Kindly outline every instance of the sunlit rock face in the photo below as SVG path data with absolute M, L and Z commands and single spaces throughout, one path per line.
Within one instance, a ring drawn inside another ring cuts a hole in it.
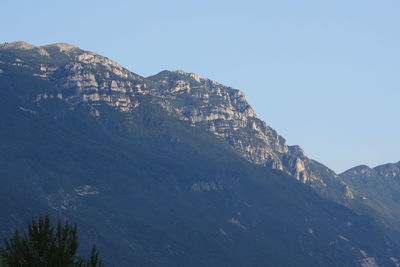
M 140 92 L 143 85 L 143 78 L 125 69 L 115 62 L 107 58 L 94 53 L 82 50 L 72 45 L 59 43 L 38 47 L 21 42 L 0 45 L 0 49 L 14 50 L 19 49 L 29 50 L 30 57 L 23 58 L 14 63 L 32 70 L 37 71 L 34 75 L 54 82 L 58 91 L 46 94 L 38 94 L 35 100 L 37 102 L 43 99 L 54 96 L 73 104 L 86 102 L 95 104 L 97 102 L 105 102 L 123 111 L 130 111 L 139 104 L 135 97 L 135 93 Z M 31 64 L 32 56 L 39 64 Z
M 143 83 L 141 77 L 128 71 L 115 62 L 106 58 L 90 52 L 85 51 L 74 56 L 72 62 L 58 68 L 54 73 L 57 78 L 57 84 L 62 93 L 66 96 L 65 100 L 72 103 L 89 102 L 104 102 L 121 110 L 127 112 L 139 105 L 138 101 L 135 99 L 135 95 L 140 90 Z
M 304 151 L 298 146 L 288 146 L 286 140 L 264 122 L 258 118 L 241 91 L 234 89 L 211 80 L 202 78 L 196 74 L 179 71 L 163 71 L 156 75 L 147 78 L 147 87 L 151 95 L 158 97 L 158 102 L 164 107 L 166 111 L 172 113 L 180 119 L 190 122 L 194 127 L 198 127 L 212 133 L 225 141 L 242 157 L 253 163 L 270 167 L 285 172 L 301 182 L 308 184 L 321 194 L 327 197 L 346 204 L 353 199 L 353 194 L 350 188 L 340 180 L 339 176 L 325 166 L 306 157 Z
M 202 79 L 196 74 L 179 71 L 171 72 L 165 71 L 148 78 L 152 81 L 150 89 L 152 95 L 160 96 L 161 101 L 166 101 L 171 108 L 169 109 L 183 120 L 191 122 L 193 126 L 202 128 L 222 138 L 233 147 L 235 151 L 248 160 L 254 163 L 268 166 L 291 173 L 282 160 L 282 156 L 289 152 L 289 148 L 286 143 L 286 141 L 264 122 L 257 118 L 255 113 L 246 100 L 244 94 L 240 91 L 223 85 L 208 79 Z

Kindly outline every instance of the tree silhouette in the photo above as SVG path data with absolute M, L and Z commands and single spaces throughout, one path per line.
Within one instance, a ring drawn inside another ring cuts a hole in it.
M 2 256 L 0 256 L 0 267 L 7 267 L 7 265 L 6 265 Z
M 29 224 L 27 234 L 20 235 L 18 231 L 14 231 L 12 238 L 5 238 L 5 248 L 1 249 L 0 253 L 5 266 L 20 267 L 28 266 L 33 267 L 100 267 L 104 266 L 99 259 L 95 246 L 94 245 L 90 256 L 87 260 L 82 257 L 75 256 L 79 245 L 76 225 L 72 225 L 67 223 L 63 225 L 59 220 L 55 229 L 51 224 L 49 217 L 45 216 L 44 218 L 40 217 L 37 222 L 34 220 Z

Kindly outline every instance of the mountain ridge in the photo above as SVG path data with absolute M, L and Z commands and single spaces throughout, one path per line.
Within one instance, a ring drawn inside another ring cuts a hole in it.
M 322 195 L 343 204 L 348 205 L 354 198 L 354 194 L 348 186 L 341 180 L 339 175 L 322 164 L 307 157 L 299 145 L 288 145 L 285 139 L 258 117 L 247 101 L 243 92 L 209 79 L 201 77 L 197 74 L 180 70 L 172 71 L 165 70 L 151 76 L 143 77 L 124 68 L 116 62 L 92 52 L 84 50 L 70 44 L 58 43 L 36 47 L 26 43 L 22 43 L 31 50 L 44 49 L 46 53 L 55 48 L 57 51 L 50 55 L 41 55 L 46 58 L 35 75 L 43 78 L 57 81 L 57 92 L 38 94 L 35 100 L 36 104 L 47 97 L 59 98 L 74 104 L 83 102 L 94 103 L 104 102 L 125 112 L 129 112 L 140 105 L 137 99 L 139 95 L 152 95 L 165 110 L 181 120 L 190 121 L 194 127 L 199 127 L 225 140 L 242 157 L 253 163 L 270 167 L 285 172 L 303 183 L 308 184 Z M 9 47 L 20 47 L 21 41 L 1 46 L 0 49 L 5 50 Z M 46 62 L 51 55 L 62 64 Z M 93 114 L 100 115 L 93 104 Z M 67 61 L 60 55 L 68 55 Z M 70 49 L 62 50 L 62 46 Z M 17 65 L 24 65 L 20 61 Z
M 364 174 L 368 173 L 368 175 L 372 175 L 372 173 L 381 174 L 379 175 L 395 177 L 400 175 L 400 161 L 398 162 L 381 164 L 371 168 L 367 165 L 362 164 L 351 168 L 339 174 L 339 176 L 344 175 L 352 174 L 356 174 L 360 173 Z
M 175 86 L 170 92 L 170 97 L 176 97 L 173 94 L 179 91 L 188 89 L 196 83 L 208 83 L 215 88 L 218 92 L 209 91 L 217 95 L 222 93 L 219 91 L 233 91 L 232 96 L 228 92 L 224 97 L 229 100 L 232 97 L 233 105 L 231 108 L 226 115 L 232 115 L 228 113 L 236 110 L 238 114 L 241 113 L 250 118 L 257 118 L 255 113 L 247 102 L 242 92 L 229 86 L 225 86 L 217 82 L 207 79 L 200 78 L 200 76 L 194 73 L 190 73 L 179 70 L 175 71 L 163 71 L 155 75 L 144 78 L 136 74 L 124 69 L 117 63 L 107 59 L 94 53 L 84 51 L 72 45 L 67 45 L 74 48 L 82 52 L 75 56 L 76 63 L 71 66 L 65 67 L 70 71 L 78 71 L 83 67 L 78 64 L 98 63 L 113 69 L 115 74 L 125 79 L 134 74 L 134 79 L 142 80 L 146 79 L 154 82 L 158 82 L 158 87 L 162 87 L 166 81 L 154 81 L 157 79 L 167 78 L 173 84 L 172 78 L 177 79 Z M 249 155 L 245 156 L 252 162 L 258 164 L 264 164 L 267 162 L 274 167 L 283 171 L 284 167 L 277 155 L 273 155 L 272 151 L 258 151 L 256 156 Z M 79 76 L 77 75 L 69 80 L 66 76 L 67 82 L 71 82 L 63 86 L 69 88 L 73 86 L 72 82 L 79 86 L 87 91 L 94 89 L 99 86 L 94 76 Z M 283 154 L 289 151 L 285 140 L 263 122 L 258 119 L 253 126 L 254 128 L 261 127 L 271 131 L 270 138 L 276 139 L 276 144 L 274 149 Z M 296 167 L 296 163 L 293 164 L 294 171 L 285 170 L 298 179 L 304 182 L 308 179 L 308 175 L 303 171 Z M 82 101 L 97 99 L 99 96 L 95 94 L 91 95 L 87 94 L 83 94 Z M 142 93 L 164 94 L 166 93 L 150 88 L 146 90 L 142 90 Z M 298 150 L 299 146 L 294 146 L 290 149 L 304 157 L 304 151 Z M 38 48 L 45 48 L 58 47 L 57 43 L 49 45 L 41 46 Z M 115 81 L 110 87 L 110 90 L 117 89 L 118 86 Z M 141 86 L 148 87 L 145 81 Z M 187 119 L 195 120 L 196 118 L 192 117 Z M 125 97 L 125 101 L 129 102 L 128 98 Z M 39 47 L 30 46 L 31 49 Z M 269 161 L 268 157 L 272 158 L 270 163 Z M 122 90 L 122 93 L 126 93 L 127 91 Z M 269 146 L 274 145 L 270 142 Z

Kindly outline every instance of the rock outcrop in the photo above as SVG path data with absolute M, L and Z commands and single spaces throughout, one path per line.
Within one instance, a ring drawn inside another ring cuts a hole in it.
M 151 95 L 157 96 L 161 105 L 168 111 L 175 114 L 179 118 L 190 122 L 194 127 L 198 127 L 212 133 L 226 141 L 240 155 L 252 163 L 266 166 L 283 171 L 298 180 L 311 186 L 325 196 L 345 204 L 352 199 L 353 195 L 349 187 L 345 185 L 335 173 L 323 165 L 306 157 L 304 151 L 298 146 L 289 146 L 285 139 L 263 121 L 259 119 L 245 98 L 244 94 L 240 91 L 208 79 L 201 78 L 196 74 L 179 71 L 163 71 L 156 75 L 147 78 L 148 87 Z

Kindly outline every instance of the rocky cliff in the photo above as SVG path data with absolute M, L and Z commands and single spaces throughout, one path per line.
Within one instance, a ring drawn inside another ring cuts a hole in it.
M 304 151 L 297 145 L 289 146 L 285 139 L 263 121 L 259 119 L 245 98 L 244 94 L 240 91 L 208 79 L 202 78 L 197 74 L 180 71 L 164 71 L 156 75 L 147 78 L 147 83 L 151 95 L 158 97 L 161 105 L 169 112 L 173 113 L 180 119 L 189 121 L 195 127 L 199 127 L 216 135 L 223 139 L 240 155 L 252 163 L 268 166 L 283 171 L 296 179 L 311 186 L 323 195 L 345 204 L 352 199 L 353 195 L 349 187 L 345 185 L 335 173 L 325 166 L 305 156 Z

